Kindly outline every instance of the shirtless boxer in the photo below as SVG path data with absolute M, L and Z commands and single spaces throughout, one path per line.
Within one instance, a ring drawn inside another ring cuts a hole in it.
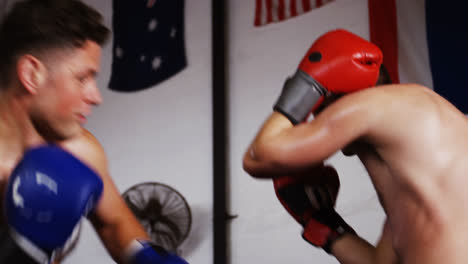
M 13 248 L 18 252 L 17 247 L 6 245 L 7 241 L 19 244 L 20 252 L 25 248 L 22 242 L 49 253 L 53 250 L 49 245 L 60 245 L 50 239 L 56 237 L 65 238 L 73 231 L 64 227 L 67 220 L 54 226 L 43 224 L 58 215 L 67 215 L 75 205 L 59 198 L 76 191 L 77 195 L 73 202 L 80 203 L 82 214 L 87 215 L 111 256 L 117 263 L 187 263 L 178 257 L 150 244 L 148 236 L 126 205 L 109 174 L 106 156 L 102 147 L 94 136 L 82 127 L 91 113 L 91 109 L 102 101 L 95 79 L 100 67 L 101 47 L 108 39 L 109 31 L 102 23 L 102 17 L 97 11 L 77 0 L 25 0 L 17 3 L 3 20 L 0 29 L 0 173 L 2 198 L 7 193 L 2 211 L 6 216 L 1 225 L 8 230 L 6 237 L 0 241 L 2 249 Z M 63 208 L 64 212 L 57 211 L 31 218 L 28 212 L 35 212 L 31 203 L 45 201 L 42 205 L 57 204 L 56 208 Z M 31 258 L 39 262 L 34 253 L 26 250 L 21 254 L 12 256 L 7 252 L 0 252 L 1 256 L 10 257 L 9 263 L 20 263 L 22 259 Z M 48 187 L 59 197 L 50 201 L 50 191 L 44 194 L 44 187 Z M 37 183 L 28 180 L 29 172 L 35 172 Z M 67 164 L 68 172 L 63 173 L 62 164 Z M 37 225 L 48 230 L 34 230 Z M 85 200 L 81 197 L 84 192 L 88 193 Z M 36 241 L 47 241 L 47 246 Z M 95 198 L 95 203 L 89 203 Z
M 439 264 L 446 263 L 459 264 L 466 263 L 468 252 L 464 237 L 468 236 L 468 195 L 464 187 L 468 184 L 468 167 L 468 123 L 465 115 L 444 99 L 429 89 L 416 84 L 384 85 L 356 91 L 347 90 L 346 84 L 370 78 L 361 69 L 350 67 L 333 72 L 336 60 L 331 61 L 307 61 L 313 65 L 303 71 L 320 83 L 324 83 L 323 88 L 331 90 L 326 84 L 336 79 L 343 81 L 341 86 L 333 87 L 331 92 L 344 95 L 326 107 L 309 123 L 301 122 L 306 115 L 301 114 L 294 119 L 288 109 L 297 109 L 293 107 L 278 107 L 277 103 L 274 111 L 265 122 L 244 155 L 243 167 L 252 176 L 262 178 L 275 178 L 287 175 L 300 176 L 308 173 L 309 177 L 327 177 L 323 171 L 317 172 L 316 167 L 323 166 L 322 162 L 341 149 L 345 155 L 357 155 L 369 173 L 387 217 L 380 240 L 375 247 L 361 238 L 342 222 L 334 226 L 345 227 L 340 230 L 327 230 L 328 234 L 341 234 L 330 244 L 319 244 L 317 240 L 307 240 L 317 246 L 328 247 L 328 251 L 342 263 L 370 263 Z M 309 103 L 298 107 L 310 110 L 318 104 L 316 100 L 303 100 Z M 320 219 L 312 226 L 322 230 L 328 223 Z M 283 104 L 293 106 L 300 100 L 288 101 L 282 92 Z M 301 98 L 305 93 L 301 94 L 289 91 L 289 98 Z M 368 46 L 357 46 L 355 52 L 365 52 Z M 330 75 L 323 78 L 323 71 Z M 318 66 L 313 63 L 323 63 Z

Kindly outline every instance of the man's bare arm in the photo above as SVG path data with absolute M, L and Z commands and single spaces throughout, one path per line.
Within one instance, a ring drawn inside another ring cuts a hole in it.
M 387 221 L 384 225 L 381 237 L 379 241 L 375 247 L 360 237 L 354 235 L 346 234 L 334 243 L 332 249 L 332 253 L 341 264 L 398 264 L 399 262 L 392 245 L 391 230 Z
M 304 171 L 320 163 L 355 140 L 365 135 L 369 127 L 373 114 L 366 110 L 365 104 L 369 103 L 364 95 L 367 91 L 360 93 L 355 93 L 345 96 L 329 106 L 310 123 L 303 123 L 295 126 L 285 117 L 279 113 L 273 112 L 263 125 L 244 155 L 243 166 L 248 173 L 255 177 L 272 177 Z
M 119 263 L 124 263 L 126 257 L 125 252 L 131 241 L 137 238 L 144 239 L 148 239 L 148 236 L 140 224 L 126 205 L 109 174 L 107 160 L 104 151 L 96 138 L 89 133 L 85 131 L 82 138 L 75 139 L 64 144 L 64 147 L 68 149 L 91 167 L 97 171 L 103 181 L 104 187 L 103 193 L 101 199 L 94 212 L 89 218 L 99 236 L 103 242 L 113 259 Z

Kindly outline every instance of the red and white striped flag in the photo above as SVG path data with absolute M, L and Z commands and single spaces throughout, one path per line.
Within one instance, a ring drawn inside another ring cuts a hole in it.
M 441 4 L 441 0 L 416 0 L 412 1 L 398 0 L 368 0 L 370 35 L 370 40 L 382 50 L 383 56 L 383 63 L 390 75 L 392 82 L 397 83 L 418 83 L 433 89 L 437 93 L 442 96 L 464 113 L 468 115 L 468 89 L 466 89 L 466 61 L 468 61 L 468 53 L 464 51 L 468 45 L 468 36 L 459 32 L 466 32 L 468 25 L 468 20 L 465 9 L 465 1 L 453 1 L 449 4 Z
M 274 22 L 279 22 L 284 20 L 290 18 L 294 17 L 320 7 L 334 0 L 256 0 L 256 6 L 254 26 L 260 26 L 265 25 Z

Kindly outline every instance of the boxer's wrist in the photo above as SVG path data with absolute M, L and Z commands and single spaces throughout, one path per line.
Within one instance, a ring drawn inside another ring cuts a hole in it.
M 173 253 L 167 251 L 163 248 L 151 242 L 151 241 L 135 239 L 127 247 L 125 251 L 125 263 L 132 264 L 154 263 L 163 264 L 187 264 L 187 262 Z
M 324 250 L 329 254 L 335 256 L 339 252 L 341 248 L 346 247 L 348 247 L 346 245 L 351 241 L 352 241 L 359 236 L 355 233 L 347 232 L 345 232 L 340 235 L 336 237 L 332 242 L 331 240 L 329 244 L 327 250 Z
M 275 103 L 273 109 L 287 117 L 294 125 L 296 125 L 305 120 L 308 115 L 317 107 L 327 94 L 326 89 L 310 76 L 306 74 L 301 70 L 297 70 L 295 74 L 290 78 L 287 79 L 283 87 L 283 89 L 279 97 Z

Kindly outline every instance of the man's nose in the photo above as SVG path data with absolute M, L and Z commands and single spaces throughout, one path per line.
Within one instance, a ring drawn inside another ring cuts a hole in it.
M 87 103 L 91 104 L 92 105 L 98 105 L 102 103 L 102 97 L 101 93 L 98 88 L 95 81 L 93 81 L 90 85 L 87 90 L 86 99 Z

